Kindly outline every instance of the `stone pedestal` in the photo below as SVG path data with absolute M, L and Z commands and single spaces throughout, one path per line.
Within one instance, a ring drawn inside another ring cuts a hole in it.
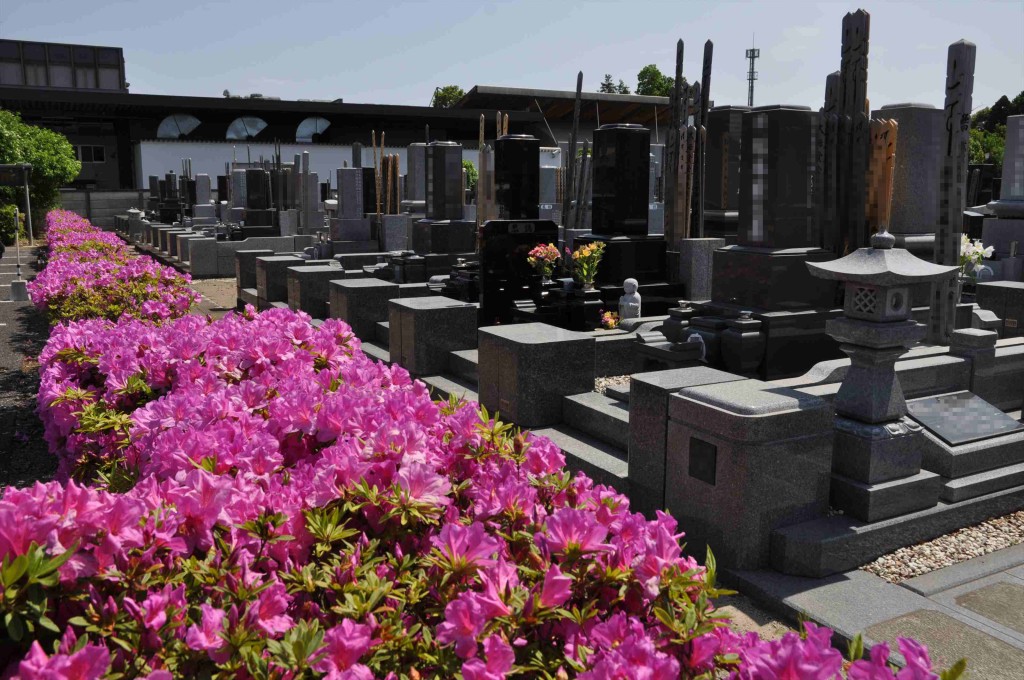
M 693 301 L 708 300 L 712 298 L 712 286 L 713 258 L 714 251 L 725 246 L 726 242 L 721 238 L 695 238 L 679 240 L 675 247 L 678 252 L 678 266 L 670 268 L 669 274 L 678 276 L 677 281 L 684 285 L 688 299 Z
M 588 243 L 599 241 L 605 242 L 605 250 L 596 275 L 595 282 L 600 285 L 619 285 L 627 278 L 636 278 L 642 283 L 667 280 L 666 261 L 666 240 L 659 236 L 619 236 L 611 237 L 592 234 L 574 238 L 574 249 Z
M 409 299 L 389 300 L 389 348 L 391 360 L 400 364 L 415 375 L 431 375 L 446 372 L 450 352 L 475 348 L 477 340 L 477 307 L 473 305 L 443 297 L 432 296 Z
M 574 332 L 539 323 L 527 323 L 480 328 L 479 333 L 479 400 L 491 413 L 500 412 L 502 418 L 523 427 L 542 427 L 556 424 L 562 421 L 563 396 L 593 391 L 595 375 L 595 338 L 590 334 Z
M 688 550 L 700 555 L 705 545 L 711 545 L 718 559 L 736 569 L 756 569 L 768 564 L 770 532 L 776 528 L 823 516 L 828 508 L 833 417 L 830 405 L 819 397 L 753 380 L 741 380 L 684 389 L 670 398 L 666 461 L 665 506 L 687 531 Z
M 475 222 L 459 220 L 443 220 L 423 219 L 414 223 L 412 231 L 412 248 L 417 254 L 469 252 L 476 250 L 476 226 Z
M 714 274 L 712 296 L 714 302 L 732 304 L 763 311 L 792 311 L 812 309 L 829 309 L 837 306 L 835 283 L 815 281 L 803 263 L 828 261 L 836 258 L 831 252 L 818 248 L 764 248 L 737 245 L 716 249 L 713 253 L 713 268 Z
M 317 319 L 328 319 L 329 285 L 331 281 L 345 278 L 346 271 L 341 267 L 329 265 L 320 266 L 307 266 L 291 267 L 287 269 L 288 287 L 288 302 L 291 309 L 304 312 Z
M 666 449 L 668 442 L 668 410 L 670 397 L 682 388 L 741 380 L 742 376 L 700 366 L 635 374 L 630 379 L 630 402 L 628 471 L 631 494 L 631 509 L 653 518 L 655 510 L 665 510 Z
M 241 250 L 235 251 L 235 275 L 237 295 L 237 302 L 236 307 L 240 312 L 247 303 L 257 307 L 258 301 L 257 289 L 256 258 L 273 255 L 274 251 L 267 249 L 255 249 L 251 250 Z
M 287 301 L 288 296 L 287 283 L 287 268 L 304 264 L 304 259 L 291 255 L 282 255 L 280 256 L 265 256 L 256 258 L 256 284 L 258 304 L 258 309 L 262 311 L 270 307 L 272 302 Z
M 375 324 L 389 319 L 388 300 L 401 298 L 400 285 L 373 278 L 363 278 L 348 280 L 334 280 L 330 282 L 330 314 L 332 318 L 342 319 L 348 323 L 357 337 L 364 340 L 372 341 L 375 336 Z

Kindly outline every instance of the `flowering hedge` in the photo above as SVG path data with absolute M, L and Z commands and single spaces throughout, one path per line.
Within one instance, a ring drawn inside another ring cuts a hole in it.
M 86 220 L 71 212 L 56 210 L 47 214 L 47 236 L 49 259 L 46 267 L 28 287 L 30 297 L 36 306 L 47 311 L 52 322 L 94 318 L 118 319 L 125 316 L 156 320 L 181 317 L 200 297 L 188 287 L 189 277 L 157 263 L 150 258 L 136 256 L 133 250 L 115 235 L 95 228 Z
M 549 439 L 515 432 L 470 403 L 438 403 L 403 369 L 370 361 L 344 321 L 328 320 L 315 329 L 301 312 L 248 310 L 213 321 L 190 315 L 156 325 L 136 319 L 84 321 L 57 325 L 41 357 L 39 407 L 49 445 L 60 461 L 59 480 L 25 489 L 7 488 L 0 499 L 0 607 L 8 639 L 0 642 L 0 667 L 21 678 L 173 677 L 274 678 L 321 677 L 354 680 L 373 678 L 668 678 L 725 675 L 738 678 L 832 678 L 844 672 L 842 656 L 829 645 L 830 631 L 807 624 L 805 639 L 793 633 L 771 643 L 733 633 L 714 610 L 714 560 L 703 567 L 682 552 L 675 520 L 661 513 L 652 521 L 630 511 L 626 497 L 566 471 L 561 451 Z M 846 672 L 854 680 L 893 678 L 882 644 Z M 898 678 L 934 678 L 925 649 L 904 639 L 900 648 L 909 663 Z

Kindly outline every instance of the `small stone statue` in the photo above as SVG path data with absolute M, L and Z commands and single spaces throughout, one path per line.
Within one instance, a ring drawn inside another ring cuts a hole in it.
M 641 296 L 637 293 L 638 287 L 638 281 L 633 278 L 629 278 L 624 281 L 623 287 L 625 294 L 620 297 L 618 310 L 620 322 L 629 319 L 639 318 L 641 315 Z

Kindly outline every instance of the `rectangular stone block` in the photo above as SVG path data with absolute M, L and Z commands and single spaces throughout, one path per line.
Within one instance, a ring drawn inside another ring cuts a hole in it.
M 595 375 L 595 340 L 591 334 L 569 331 L 540 323 L 529 323 L 487 327 L 479 329 L 479 394 L 481 403 L 493 413 L 498 410 L 504 418 L 524 427 L 541 427 L 560 423 L 562 418 L 562 397 L 593 390 Z
M 357 337 L 364 340 L 373 341 L 375 334 L 375 324 L 389 319 L 388 300 L 400 298 L 400 288 L 397 284 L 373 278 L 334 280 L 329 283 L 330 295 L 330 317 L 341 319 L 347 322 Z
M 407 215 L 382 215 L 383 225 L 383 244 L 384 250 L 389 251 L 407 250 L 410 246 L 411 241 L 413 221 L 411 216 Z
M 898 479 L 871 484 L 854 480 L 838 474 L 833 476 L 831 491 L 832 505 L 849 515 L 866 522 L 875 522 L 907 514 L 935 506 L 938 502 L 943 479 L 935 473 L 923 470 L 914 475 Z
M 287 268 L 301 265 L 305 262 L 299 257 L 292 255 L 273 255 L 273 256 L 256 257 L 256 287 L 260 311 L 268 308 L 274 302 L 286 302 L 288 297 L 287 282 Z
M 475 251 L 476 245 L 476 223 L 459 220 L 445 220 L 441 221 L 425 219 L 414 223 L 412 231 L 412 250 L 419 254 L 438 253 L 450 253 Z
M 315 319 L 328 319 L 329 286 L 331 281 L 345 279 L 345 270 L 339 266 L 331 265 L 319 265 L 317 266 L 303 266 L 291 267 L 287 268 L 288 302 L 290 308 L 297 311 L 301 310 Z
M 449 353 L 455 351 L 475 348 L 477 339 L 477 306 L 438 296 L 389 300 L 389 350 L 392 361 L 399 363 L 414 375 L 432 375 L 447 371 Z
M 330 219 L 330 240 L 335 241 L 367 241 L 371 240 L 371 221 L 369 218 L 343 219 L 335 218 Z
M 720 561 L 739 569 L 755 569 L 769 563 L 769 537 L 772 529 L 824 516 L 828 507 L 831 462 L 833 410 L 829 404 L 818 397 L 754 380 L 740 380 L 687 388 L 670 397 L 666 466 L 665 506 L 687 530 L 688 550 L 701 555 L 704 545 L 710 545 Z
M 712 296 L 713 252 L 726 245 L 725 239 L 717 238 L 692 238 L 690 239 L 680 239 L 675 245 L 679 253 L 679 259 L 678 282 L 683 284 L 685 288 L 687 299 L 695 301 L 710 300 Z
M 630 381 L 630 410 L 628 459 L 632 509 L 653 518 L 655 510 L 663 510 L 665 506 L 665 485 L 666 455 L 669 397 L 683 388 L 745 379 L 740 376 L 707 367 L 695 367 L 633 374 Z

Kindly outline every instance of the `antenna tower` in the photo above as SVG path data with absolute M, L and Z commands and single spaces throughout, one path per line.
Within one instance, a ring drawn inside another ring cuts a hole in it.
M 754 91 L 754 81 L 758 79 L 758 74 L 755 68 L 755 61 L 760 55 L 760 49 L 753 48 L 746 50 L 745 56 L 749 61 L 749 68 L 747 76 L 748 84 L 748 106 L 753 107 Z M 753 37 L 752 44 L 753 46 Z

